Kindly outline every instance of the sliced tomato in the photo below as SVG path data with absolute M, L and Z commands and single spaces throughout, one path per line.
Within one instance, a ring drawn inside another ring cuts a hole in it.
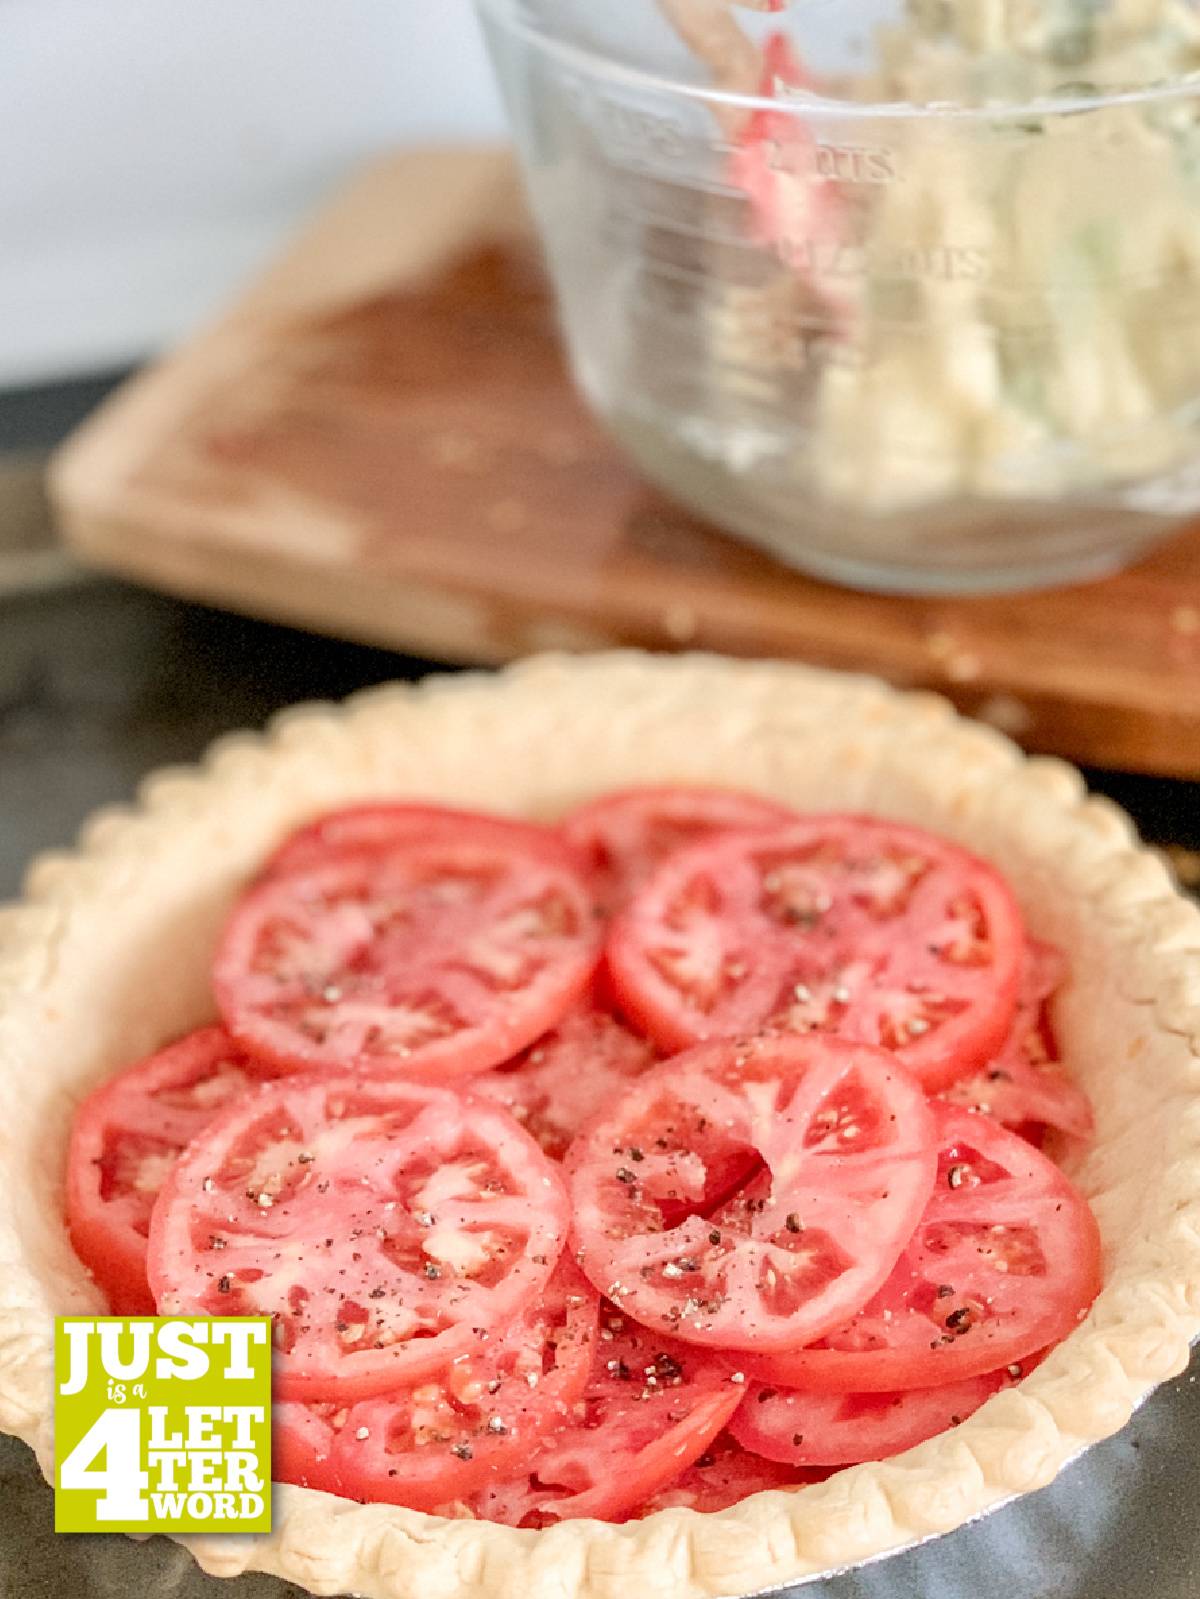
M 285 1430 L 284 1463 L 276 1472 L 277 1479 L 322 1488 L 362 1501 L 392 1503 L 426 1511 L 463 1497 L 484 1484 L 523 1468 L 540 1436 L 568 1420 L 585 1387 L 591 1369 L 600 1299 L 569 1262 L 562 1262 L 538 1303 L 520 1314 L 509 1327 L 429 1381 L 347 1407 L 284 1405 L 276 1407 L 276 1426 Z
M 562 824 L 563 835 L 587 866 L 597 901 L 611 913 L 640 889 L 662 862 L 680 850 L 721 833 L 781 825 L 795 819 L 795 813 L 778 804 L 745 792 L 695 787 L 645 787 L 612 792 L 570 814 Z
M 503 1063 L 556 1024 L 587 988 L 598 958 L 598 933 L 590 895 L 564 856 L 534 852 L 513 840 L 470 836 L 394 847 L 383 853 L 359 852 L 301 872 L 269 878 L 244 897 L 231 916 L 214 964 L 216 999 L 231 1032 L 251 1052 L 284 1070 L 337 1069 L 438 1078 L 472 1073 Z
M 793 1467 L 833 1467 L 889 1458 L 963 1422 L 997 1392 L 1018 1382 L 1027 1368 L 1018 1363 L 1006 1369 L 931 1388 L 915 1388 L 893 1393 L 823 1393 L 755 1386 L 731 1422 L 730 1431 L 744 1447 L 767 1460 Z
M 541 1527 L 561 1520 L 591 1517 L 620 1521 L 638 1510 L 654 1493 L 681 1475 L 721 1431 L 741 1401 L 745 1386 L 732 1380 L 728 1367 L 692 1348 L 644 1331 L 610 1307 L 604 1307 L 591 1378 L 582 1401 L 582 1416 L 545 1439 L 520 1476 L 490 1486 L 466 1502 L 476 1516 L 518 1527 Z
M 347 807 L 320 816 L 289 835 L 269 859 L 261 875 L 268 876 L 305 872 L 334 860 L 363 853 L 376 854 L 415 843 L 474 839 L 515 845 L 519 849 L 560 857 L 564 854 L 563 840 L 555 829 L 491 814 L 421 803 L 376 802 Z
M 655 1060 L 653 1048 L 604 1011 L 579 1008 L 508 1066 L 483 1074 L 472 1082 L 472 1091 L 505 1106 L 553 1159 L 560 1159 L 579 1130 L 603 1106 L 611 1103 Z
M 600 1290 L 645 1326 L 693 1342 L 730 1350 L 791 1350 L 838 1326 L 885 1282 L 930 1197 L 937 1165 L 933 1123 L 918 1085 L 881 1050 L 814 1036 L 792 1035 L 706 1045 L 654 1068 L 575 1142 L 567 1156 L 579 1264 Z M 711 1171 L 751 1156 L 754 1174 L 713 1210 Z
M 506 1325 L 544 1288 L 562 1248 L 568 1225 L 566 1194 L 558 1171 L 508 1115 L 492 1105 L 419 1083 L 287 1078 L 264 1087 L 210 1123 L 177 1162 L 154 1210 L 149 1243 L 149 1279 L 161 1314 L 270 1314 L 274 1316 L 276 1393 L 282 1398 L 348 1401 L 387 1391 L 443 1369 Z
M 941 1095 L 947 1102 L 984 1113 L 1028 1137 L 1030 1130 L 1050 1127 L 1085 1142 L 1095 1129 L 1088 1095 L 1071 1079 L 1061 1061 L 1049 1013 L 1049 1002 L 1066 977 L 1066 960 L 1056 948 L 1031 941 L 1024 964 L 1013 1023 L 1008 1036 L 995 1057 L 981 1071 L 952 1083 Z
M 105 1081 L 80 1106 L 73 1123 L 67 1161 L 66 1212 L 73 1247 L 105 1293 L 115 1314 L 154 1314 L 154 1303 L 146 1277 L 147 1240 L 154 1201 L 182 1150 L 223 1107 L 243 1096 L 267 1069 L 253 1066 L 223 1028 L 210 1026 L 190 1034 Z
M 1022 1138 L 985 1116 L 936 1103 L 933 1108 L 940 1146 L 938 1180 L 926 1210 L 888 1281 L 855 1316 L 809 1348 L 753 1361 L 763 1379 L 789 1387 L 838 1392 L 883 1392 L 955 1382 L 1018 1363 L 1066 1336 L 1084 1317 L 1101 1285 L 1098 1226 L 1085 1200 L 1057 1167 Z
M 665 1050 L 682 1049 L 702 1039 L 768 1030 L 830 1033 L 890 1049 L 932 1091 L 973 1070 L 998 1050 L 1012 1024 L 1025 941 L 1020 914 L 1000 875 L 964 851 L 919 830 L 866 817 L 811 817 L 781 829 L 720 838 L 671 858 L 617 920 L 610 935 L 606 958 L 621 1008 Z
M 343 1496 L 348 1495 L 333 1455 L 334 1441 L 349 1412 L 348 1406 L 334 1402 L 304 1402 L 276 1399 L 272 1406 L 272 1479 L 276 1482 L 296 1485 Z
M 757 1493 L 770 1490 L 795 1490 L 821 1478 L 825 1473 L 802 1470 L 765 1459 L 748 1451 L 727 1432 L 718 1436 L 710 1447 L 671 1484 L 652 1496 L 642 1507 L 642 1516 L 672 1508 L 686 1508 L 708 1514 L 724 1510 Z M 734 1418 L 746 1407 L 744 1401 Z

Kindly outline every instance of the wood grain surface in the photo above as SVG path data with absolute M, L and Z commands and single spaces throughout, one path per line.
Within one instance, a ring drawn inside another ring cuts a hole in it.
M 570 386 L 509 160 L 502 152 L 431 152 L 391 159 L 360 180 L 217 327 L 118 393 L 63 450 L 52 473 L 55 504 L 68 541 L 84 560 L 191 598 L 441 659 L 496 663 L 541 648 L 587 649 L 620 643 L 789 657 L 879 673 L 898 683 L 935 687 L 1029 745 L 1094 764 L 1200 777 L 1200 532 L 1185 533 L 1127 572 L 1099 583 L 1032 595 L 919 599 L 854 594 L 806 578 L 673 506 L 644 484 L 583 408 Z

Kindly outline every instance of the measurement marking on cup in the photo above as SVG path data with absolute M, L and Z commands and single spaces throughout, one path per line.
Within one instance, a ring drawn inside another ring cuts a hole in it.
M 993 263 L 989 253 L 983 249 L 946 243 L 930 247 L 902 246 L 877 252 L 868 246 L 842 243 L 824 244 L 808 238 L 789 242 L 785 254 L 789 265 L 818 279 L 841 281 L 869 279 L 877 283 L 914 281 L 949 283 L 986 282 L 991 275 Z
M 642 158 L 637 165 L 631 165 L 610 148 L 604 152 L 604 165 L 612 172 L 620 175 L 622 182 L 646 184 L 677 195 L 681 200 L 699 201 L 709 199 L 717 201 L 744 204 L 746 199 L 745 190 L 735 184 L 697 172 L 684 172 L 673 169 L 656 167 L 642 152 Z
M 705 246 L 729 250 L 746 257 L 761 257 L 761 246 L 744 224 L 740 232 L 734 226 L 722 227 L 710 217 L 701 216 L 697 221 L 684 220 L 665 209 L 656 209 L 630 197 L 613 195 L 605 209 L 605 227 L 611 229 L 614 237 L 627 241 L 643 228 L 655 228 L 678 238 L 695 240 Z
M 850 185 L 883 186 L 899 181 L 901 176 L 895 151 L 885 146 L 863 145 L 838 145 L 809 141 L 798 136 L 795 140 L 771 140 L 768 149 L 768 165 L 771 170 L 800 178 L 808 177 Z
M 680 157 L 686 150 L 686 138 L 683 126 L 670 116 L 635 105 L 606 98 L 590 101 L 591 120 L 608 142 L 639 158 L 653 156 Z
M 976 247 L 945 244 L 926 248 L 901 246 L 876 253 L 864 245 L 798 239 L 781 241 L 777 247 L 788 268 L 812 281 L 848 284 L 870 280 L 876 286 L 917 282 L 936 284 L 991 284 L 995 264 L 989 252 Z M 713 238 L 698 230 L 663 223 L 660 238 L 656 239 L 653 222 L 611 208 L 603 221 L 604 235 L 617 247 L 637 250 L 645 273 L 722 292 L 769 291 L 774 282 L 761 250 L 747 249 L 744 242 Z M 672 241 L 691 242 L 722 252 L 723 272 L 714 278 L 713 258 L 697 255 L 690 264 L 680 253 L 666 248 Z

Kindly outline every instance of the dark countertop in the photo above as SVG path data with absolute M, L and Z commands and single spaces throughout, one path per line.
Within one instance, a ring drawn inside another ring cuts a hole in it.
M 25 863 L 40 849 L 68 844 L 86 815 L 100 804 L 129 798 L 143 775 L 161 764 L 195 760 L 214 737 L 233 728 L 260 727 L 273 712 L 297 700 L 340 697 L 382 679 L 418 676 L 433 664 L 222 614 L 83 573 L 51 545 L 38 486 L 40 456 L 103 394 L 111 378 L 0 397 L 0 896 L 17 892 Z M 1193 1375 L 1158 1393 L 1123 1435 L 1094 1450 L 1050 1489 L 942 1542 L 823 1586 L 823 1599 L 881 1599 L 888 1594 L 918 1594 L 923 1599 L 1082 1599 L 1192 1599 L 1200 1589 L 1200 1534 L 1191 1484 L 1200 1482 L 1200 1392 Z M 275 1599 L 296 1591 L 264 1578 L 225 1584 L 200 1576 L 183 1551 L 161 1539 L 137 1546 L 122 1538 L 55 1537 L 50 1494 L 23 1445 L 0 1437 L 0 1599 L 113 1599 L 128 1592 L 178 1595 L 180 1599 Z M 1200 786 L 1094 772 L 1092 782 L 1128 807 L 1150 839 L 1200 849 Z

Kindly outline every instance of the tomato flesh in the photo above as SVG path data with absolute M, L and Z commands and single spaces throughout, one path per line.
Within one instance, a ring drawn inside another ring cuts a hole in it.
M 188 1035 L 107 1080 L 84 1101 L 74 1118 L 67 1161 L 66 1204 L 68 1225 L 74 1249 L 104 1291 L 114 1314 L 153 1314 L 155 1306 L 146 1275 L 146 1254 L 152 1206 L 181 1152 L 223 1107 L 245 1095 L 268 1070 L 249 1061 L 223 1028 L 206 1027 Z
M 348 1413 L 348 1406 L 334 1402 L 309 1403 L 275 1398 L 272 1407 L 272 1480 L 347 1497 L 348 1493 L 333 1457 L 333 1446 L 337 1430 Z
M 706 1451 L 671 1484 L 650 1497 L 640 1510 L 643 1517 L 664 1509 L 685 1508 L 704 1513 L 714 1513 L 729 1508 L 758 1493 L 771 1490 L 794 1491 L 822 1477 L 822 1473 L 800 1469 L 768 1460 L 748 1451 L 727 1432 L 720 1435 Z M 744 1400 L 734 1418 L 746 1408 Z
M 546 1437 L 519 1477 L 489 1486 L 466 1503 L 475 1516 L 517 1527 L 540 1527 L 562 1520 L 594 1517 L 621 1521 L 639 1509 L 650 1496 L 681 1475 L 710 1444 L 740 1404 L 745 1386 L 732 1381 L 728 1367 L 687 1346 L 646 1332 L 610 1307 L 602 1307 L 592 1373 L 582 1401 L 580 1418 Z
M 646 787 L 612 792 L 570 814 L 562 823 L 562 834 L 586 865 L 597 901 L 611 913 L 628 901 L 672 854 L 721 833 L 781 825 L 796 818 L 794 811 L 749 793 L 697 787 Z
M 1039 1149 L 1044 1134 L 1090 1135 L 1091 1105 L 1060 1062 L 1049 1006 L 1066 973 L 1060 952 L 1027 938 L 1010 890 L 986 863 L 919 829 L 861 816 L 804 816 L 749 793 L 665 786 L 609 793 L 550 827 L 426 803 L 367 802 L 318 817 L 285 839 L 232 913 L 215 956 L 214 987 L 222 1019 L 123 1071 L 85 1100 L 74 1121 L 66 1179 L 71 1240 L 118 1313 L 268 1315 L 273 1321 L 276 1479 L 362 1501 L 534 1529 L 585 1516 L 618 1522 L 672 1508 L 717 1512 L 763 1490 L 795 1490 L 849 1463 L 886 1459 L 956 1425 L 1030 1369 L 1084 1317 L 1102 1281 L 1098 1227 L 1083 1197 Z M 796 65 L 776 40 L 765 51 L 784 78 Z
M 568 1222 L 566 1196 L 558 1170 L 500 1108 L 418 1083 L 287 1078 L 266 1086 L 209 1124 L 175 1166 L 152 1216 L 149 1279 L 161 1314 L 270 1314 L 274 1317 L 275 1387 L 279 1397 L 341 1401 L 368 1397 L 439 1371 L 505 1326 L 543 1289 L 563 1248 Z
M 301 872 L 268 878 L 243 898 L 231 918 L 215 959 L 216 999 L 231 1032 L 247 1050 L 285 1070 L 348 1070 L 438 1079 L 477 1072 L 508 1060 L 559 1021 L 586 989 L 600 954 L 594 912 L 586 887 L 564 858 L 543 855 L 503 842 L 467 838 L 394 847 L 383 854 L 359 852 Z
M 653 1048 L 604 1011 L 581 1009 L 570 1014 L 553 1032 L 543 1037 L 513 1063 L 481 1075 L 472 1082 L 472 1091 L 504 1106 L 537 1141 L 546 1154 L 560 1160 L 578 1131 L 604 1106 L 610 1104 L 654 1061 Z
M 287 1404 L 277 1407 L 276 1424 L 287 1438 L 277 1479 L 326 1489 L 361 1501 L 392 1503 L 427 1512 L 521 1468 L 541 1435 L 567 1421 L 587 1382 L 592 1363 L 599 1299 L 569 1262 L 563 1262 L 539 1302 L 520 1314 L 508 1328 L 427 1382 L 349 1406 Z
M 940 1149 L 938 1179 L 928 1206 L 889 1279 L 856 1315 L 809 1348 L 753 1361 L 759 1376 L 783 1386 L 838 1392 L 886 1392 L 955 1382 L 1018 1363 L 1066 1336 L 1081 1321 L 1100 1287 L 1100 1244 L 1097 1224 L 1085 1200 L 1054 1164 L 1020 1137 L 986 1117 L 944 1105 L 933 1106 Z
M 290 834 L 264 865 L 262 876 L 303 873 L 337 859 L 364 853 L 382 854 L 396 847 L 440 841 L 457 841 L 468 838 L 515 845 L 519 849 L 561 857 L 564 849 L 563 841 L 554 829 L 500 816 L 422 803 L 377 802 L 345 807 L 320 816 Z
M 1094 1123 L 1090 1102 L 1085 1092 L 1068 1076 L 1060 1058 L 1048 1010 L 1049 1002 L 1065 978 L 1066 962 L 1060 952 L 1049 945 L 1031 942 L 1023 969 L 1012 1029 L 998 1053 L 981 1071 L 954 1083 L 941 1094 L 948 1102 L 989 1115 L 1026 1137 L 1030 1127 L 1054 1129 L 1083 1142 L 1093 1135 Z
M 1027 1368 L 1018 1362 L 1008 1369 L 929 1388 L 913 1388 L 894 1393 L 823 1393 L 755 1386 L 731 1422 L 730 1431 L 744 1447 L 767 1460 L 793 1467 L 833 1467 L 886 1459 L 962 1423 L 996 1393 L 1018 1382 Z
M 706 1038 L 772 1031 L 828 1033 L 887 1048 L 932 1091 L 986 1062 L 1002 1044 L 1012 1023 L 1025 940 L 1020 914 L 1004 882 L 989 866 L 955 847 L 916 829 L 862 817 L 809 817 L 784 828 L 719 838 L 669 859 L 614 924 L 605 954 L 621 1009 L 665 1050 L 681 1050 Z
M 664 1063 L 641 1078 L 611 1113 L 593 1122 L 567 1154 L 578 1263 L 599 1289 L 639 1322 L 684 1340 L 732 1350 L 793 1350 L 837 1326 L 884 1283 L 929 1199 L 937 1165 L 932 1119 L 917 1084 L 882 1051 L 816 1036 L 791 1035 L 706 1045 Z M 754 1163 L 731 1196 L 714 1194 L 713 1171 L 724 1181 L 736 1161 Z

